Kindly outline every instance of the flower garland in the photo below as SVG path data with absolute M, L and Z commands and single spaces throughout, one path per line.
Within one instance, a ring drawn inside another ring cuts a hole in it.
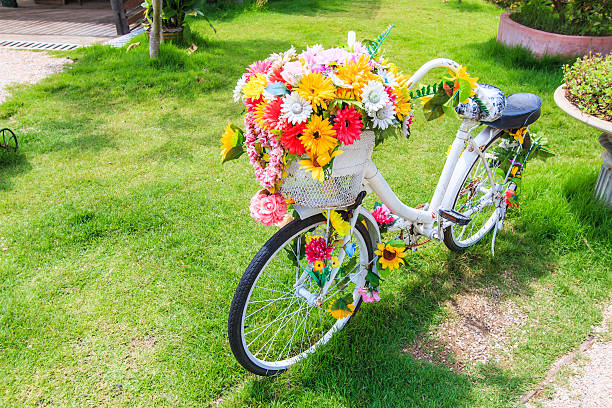
M 257 126 L 251 113 L 245 114 L 245 133 L 246 147 L 250 162 L 254 169 L 255 176 L 262 187 L 269 189 L 273 189 L 280 181 L 284 168 L 283 152 L 280 142 L 272 135 L 264 129 Z M 267 149 L 267 153 L 264 153 L 264 149 Z

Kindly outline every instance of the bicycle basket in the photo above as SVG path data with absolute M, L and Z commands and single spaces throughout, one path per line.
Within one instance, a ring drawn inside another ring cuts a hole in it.
M 280 188 L 281 194 L 287 198 L 294 200 L 296 204 L 311 208 L 329 208 L 344 207 L 353 203 L 361 190 L 365 165 L 371 157 L 375 140 L 374 132 L 370 130 L 363 131 L 359 140 L 348 146 L 340 146 L 343 153 L 335 158 L 331 175 L 323 183 L 313 178 L 310 172 L 300 169 L 299 159 L 294 160 L 287 170 L 287 174 Z

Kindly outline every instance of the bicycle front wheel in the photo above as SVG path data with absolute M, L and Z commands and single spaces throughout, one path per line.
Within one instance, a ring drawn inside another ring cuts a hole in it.
M 455 197 L 453 209 L 472 218 L 471 222 L 466 225 L 452 225 L 445 228 L 443 232 L 444 243 L 451 251 L 462 251 L 478 242 L 495 227 L 498 217 L 494 200 L 496 195 L 502 194 L 508 189 L 513 189 L 517 186 L 512 183 L 506 181 L 506 177 L 496 170 L 500 168 L 501 163 L 494 154 L 495 147 L 507 142 L 498 135 L 491 140 L 485 147 L 483 151 L 484 161 L 479 155 L 468 169 L 461 184 L 454 187 Z M 486 166 L 490 167 L 494 180 L 493 187 L 486 171 Z
M 304 244 L 308 236 L 324 235 L 327 228 L 326 218 L 321 214 L 306 219 L 293 221 L 276 233 L 258 252 L 247 268 L 239 283 L 230 308 L 228 327 L 229 342 L 233 353 L 240 364 L 248 370 L 259 375 L 271 375 L 286 369 L 327 343 L 335 334 L 344 327 L 356 312 L 361 302 L 361 297 L 357 290 L 364 285 L 367 268 L 373 257 L 372 243 L 364 226 L 358 223 L 349 242 L 354 243 L 356 249 L 352 258 L 345 258 L 327 292 L 322 294 L 321 287 L 309 276 L 304 280 L 304 275 L 308 262 L 304 256 Z M 339 296 L 352 295 L 354 309 L 353 313 L 337 320 L 326 311 L 330 303 Z M 319 302 L 311 300 L 321 294 Z

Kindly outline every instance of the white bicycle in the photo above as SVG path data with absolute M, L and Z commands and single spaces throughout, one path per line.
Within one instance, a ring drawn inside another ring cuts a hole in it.
M 374 135 L 370 132 L 364 132 L 361 140 L 349 151 L 338 157 L 344 160 L 334 165 L 335 182 L 354 192 L 340 202 L 336 200 L 341 194 L 322 191 L 318 200 L 308 200 L 318 193 L 307 189 L 307 194 L 293 206 L 300 216 L 282 228 L 267 241 L 252 260 L 240 281 L 231 304 L 228 326 L 229 342 L 236 359 L 248 370 L 259 375 L 271 375 L 286 369 L 327 343 L 356 313 L 362 301 L 361 288 L 375 258 L 374 251 L 381 238 L 380 228 L 371 213 L 360 204 L 367 193 L 374 192 L 399 220 L 394 225 L 407 247 L 417 246 L 422 239 L 440 241 L 453 251 L 463 250 L 473 245 L 494 229 L 503 227 L 507 205 L 503 193 L 516 188 L 509 175 L 498 171 L 502 163 L 494 153 L 495 147 L 522 149 L 518 142 L 514 145 L 501 135 L 505 130 L 524 128 L 536 121 L 540 115 L 541 100 L 536 95 L 523 93 L 506 97 L 497 88 L 479 84 L 476 93 L 479 99 L 459 106 L 457 111 L 463 119 L 451 148 L 430 202 L 417 208 L 406 205 L 398 198 L 371 160 Z M 350 222 L 351 230 L 343 239 L 343 248 L 351 248 L 354 253 L 339 252 L 332 272 L 323 285 L 316 283 L 306 270 L 307 262 L 304 258 L 305 242 L 313 237 L 329 235 L 330 209 L 340 212 Z M 354 309 L 350 315 L 336 320 L 327 314 L 325 306 L 330 299 L 352 294 Z M 412 88 L 432 69 L 440 67 L 458 68 L 459 64 L 447 59 L 435 59 L 423 65 L 409 80 Z M 292 176 L 291 168 L 285 185 L 304 180 Z M 343 173 L 343 163 L 353 174 Z M 476 135 L 472 135 L 477 128 L 482 128 Z

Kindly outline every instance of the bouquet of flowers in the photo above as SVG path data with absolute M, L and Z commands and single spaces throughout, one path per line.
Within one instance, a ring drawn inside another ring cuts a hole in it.
M 250 65 L 238 81 L 234 91 L 234 100 L 245 105 L 244 130 L 228 123 L 221 140 L 223 162 L 237 158 L 246 151 L 262 189 L 252 198 L 250 209 L 253 218 L 267 225 L 278 224 L 285 216 L 287 204 L 279 190 L 290 164 L 297 159 L 301 168 L 310 174 L 313 179 L 323 182 L 330 177 L 334 159 L 343 153 L 343 148 L 359 140 L 365 128 L 374 130 L 376 145 L 390 135 L 408 134 L 413 112 L 406 76 L 396 66 L 378 55 L 382 44 L 393 27 L 389 27 L 373 41 L 363 42 L 356 41 L 355 32 L 350 32 L 347 46 L 325 49 L 320 45 L 310 46 L 299 54 L 293 47 L 282 53 L 275 53 Z

